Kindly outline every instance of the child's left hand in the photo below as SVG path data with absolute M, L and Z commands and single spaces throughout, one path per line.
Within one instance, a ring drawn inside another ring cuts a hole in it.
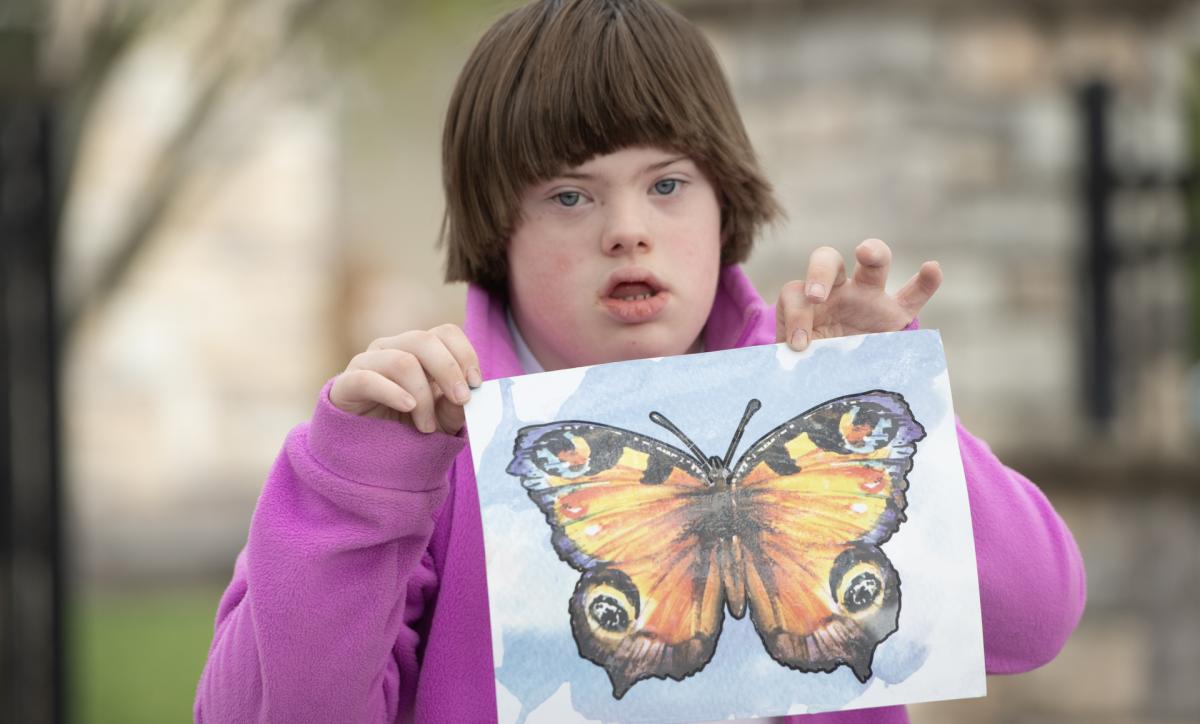
M 936 261 L 925 261 L 917 273 L 894 295 L 887 294 L 885 288 L 891 260 L 891 249 L 879 239 L 869 239 L 856 246 L 855 253 L 857 264 L 852 277 L 847 278 L 843 258 L 838 251 L 830 247 L 820 247 L 811 253 L 807 278 L 786 283 L 781 291 L 777 307 L 777 342 L 787 341 L 797 351 L 805 349 L 810 340 L 869 333 L 898 331 L 907 326 L 936 291 L 942 280 L 941 268 Z

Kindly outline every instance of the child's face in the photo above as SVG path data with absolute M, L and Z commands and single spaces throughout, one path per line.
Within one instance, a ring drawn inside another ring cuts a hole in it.
M 720 267 L 720 208 L 713 185 L 692 159 L 658 148 L 636 147 L 593 158 L 558 177 L 527 188 L 521 200 L 522 217 L 507 246 L 510 302 L 515 320 L 532 352 L 547 370 L 622 360 L 679 354 L 695 350 L 714 299 Z

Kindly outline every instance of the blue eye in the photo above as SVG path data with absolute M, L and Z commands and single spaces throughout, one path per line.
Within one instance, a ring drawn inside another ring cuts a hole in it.
M 580 201 L 580 192 L 572 191 L 558 193 L 555 196 L 559 203 L 566 207 L 574 207 Z
M 654 186 L 655 190 L 660 194 L 665 195 L 669 195 L 675 191 L 680 183 L 678 179 L 664 179 L 657 182 Z

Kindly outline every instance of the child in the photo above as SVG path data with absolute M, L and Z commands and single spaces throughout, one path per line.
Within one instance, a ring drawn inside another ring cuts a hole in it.
M 221 600 L 208 662 L 198 688 L 194 717 L 202 722 L 484 722 L 495 718 L 495 691 L 479 506 L 461 406 L 483 379 L 611 361 L 787 341 L 800 350 L 813 338 L 907 329 L 940 283 L 939 266 L 930 261 L 893 297 L 884 291 L 891 254 L 884 242 L 869 239 L 855 250 L 856 268 L 848 278 L 840 255 L 830 247 L 813 251 L 804 279 L 786 285 L 774 311 L 763 303 L 740 269 L 757 229 L 778 213 L 712 50 L 696 29 L 673 11 L 650 0 L 539 0 L 504 16 L 484 35 L 462 71 L 447 114 L 443 150 L 446 215 L 447 280 L 470 282 L 464 329 L 450 324 L 376 340 L 323 388 L 312 421 L 293 429 L 265 485 L 230 585 Z M 1085 595 L 1083 565 L 1070 533 L 1036 487 L 1001 463 L 960 425 L 958 429 L 976 540 L 988 672 L 1023 672 L 1053 659 L 1080 618 Z M 806 722 L 905 722 L 903 706 L 812 716 Z

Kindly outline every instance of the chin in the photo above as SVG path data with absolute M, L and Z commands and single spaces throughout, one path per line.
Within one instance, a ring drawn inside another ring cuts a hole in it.
M 691 342 L 676 338 L 672 335 L 650 333 L 649 334 L 613 335 L 617 338 L 608 345 L 606 351 L 612 361 L 623 361 L 659 357 L 673 356 L 689 352 L 692 346 Z

